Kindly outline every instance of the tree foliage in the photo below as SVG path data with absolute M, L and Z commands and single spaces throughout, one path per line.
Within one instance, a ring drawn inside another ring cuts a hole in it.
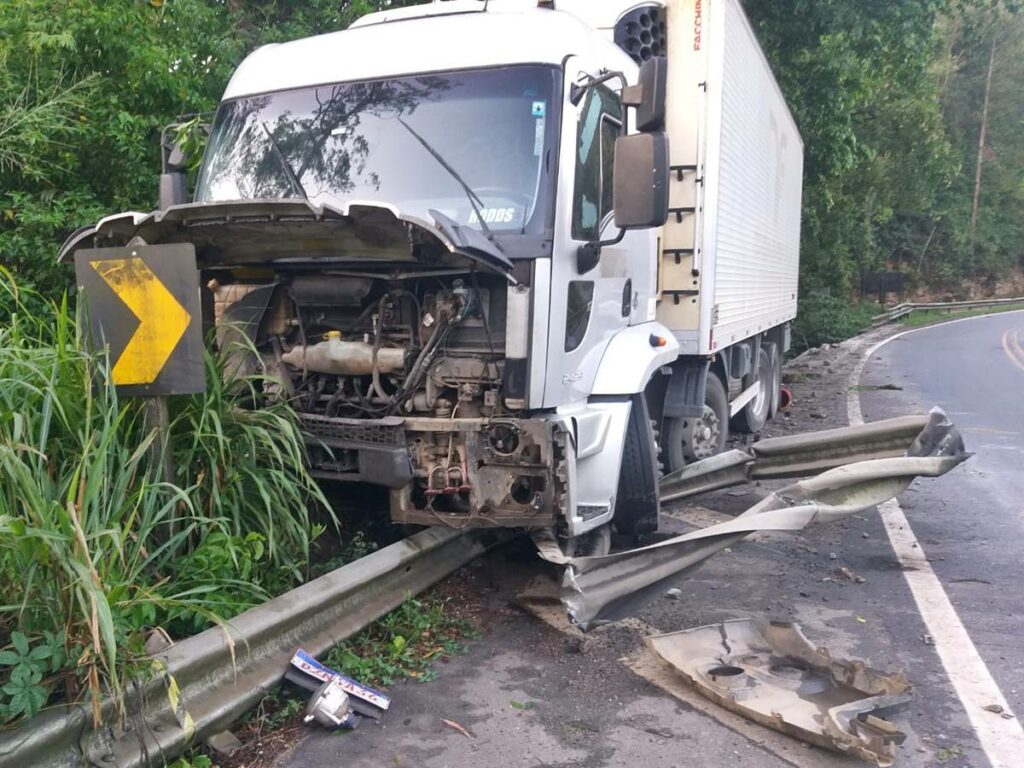
M 924 280 L 952 282 L 965 277 L 997 277 L 1021 261 L 1024 238 L 1024 17 L 1015 0 L 743 0 L 805 138 L 806 165 L 801 294 L 848 299 L 863 271 L 898 268 Z M 181 115 L 212 112 L 235 65 L 258 45 L 340 29 L 362 14 L 401 0 L 149 0 L 7 0 L 0 16 L 0 261 L 25 283 L 52 295 L 65 287 L 69 272 L 53 265 L 56 248 L 66 234 L 111 212 L 155 206 L 161 128 Z M 994 61 L 975 235 L 970 228 L 988 62 Z
M 802 295 L 849 297 L 864 271 L 896 269 L 934 281 L 997 276 L 1019 261 L 1023 207 L 1020 199 L 1022 163 L 1021 100 L 1024 65 L 1020 41 L 1024 20 L 1016 7 L 992 0 L 905 0 L 895 3 L 872 0 L 797 0 L 786 4 L 767 0 L 746 0 L 746 4 L 803 134 L 806 153 L 802 258 Z M 1015 41 L 1014 54 L 1007 50 L 995 77 L 980 222 L 976 239 L 969 237 L 970 208 L 982 107 L 979 94 L 993 36 Z
M 65 235 L 110 213 L 125 210 L 149 210 L 156 206 L 160 130 L 181 115 L 212 112 L 234 68 L 248 52 L 263 44 L 344 28 L 354 18 L 376 9 L 384 0 L 331 1 L 321 0 L 231 0 L 216 3 L 203 0 L 6 0 L 0 13 L 0 262 L 17 274 L 20 284 L 53 294 L 66 287 L 70 272 L 54 265 L 57 248 Z

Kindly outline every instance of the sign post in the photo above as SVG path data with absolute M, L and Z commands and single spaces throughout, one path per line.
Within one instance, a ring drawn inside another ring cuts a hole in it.
M 147 433 L 156 432 L 151 450 L 162 481 L 173 482 L 175 471 L 169 445 L 169 416 L 167 396 L 200 393 L 205 390 L 205 371 L 198 278 L 194 247 L 191 243 L 80 250 L 75 255 L 76 279 L 87 308 L 92 342 L 109 347 L 111 364 L 110 377 L 120 396 L 144 398 L 144 423 Z M 169 536 L 176 530 L 173 516 L 168 526 Z

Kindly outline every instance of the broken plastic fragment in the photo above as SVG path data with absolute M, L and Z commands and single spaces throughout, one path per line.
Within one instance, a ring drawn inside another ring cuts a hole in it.
M 868 668 L 859 660 L 834 659 L 826 649 L 813 646 L 795 624 L 744 619 L 646 638 L 649 648 L 706 698 L 749 719 L 820 747 L 844 752 L 883 767 L 893 764 L 896 746 L 904 741 L 906 735 L 886 718 L 907 707 L 912 689 L 903 674 L 886 674 Z

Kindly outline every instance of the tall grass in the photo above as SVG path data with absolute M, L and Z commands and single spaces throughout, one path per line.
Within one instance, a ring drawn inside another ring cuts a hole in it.
M 110 360 L 87 347 L 66 301 L 34 315 L 11 282 L 0 273 L 0 302 L 12 309 L 6 326 L 0 326 L 0 724 L 33 714 L 50 700 L 91 697 L 97 718 L 99 699 L 106 690 L 118 695 L 125 676 L 134 674 L 143 656 L 145 632 L 155 626 L 184 633 L 237 613 L 272 592 L 288 587 L 304 576 L 311 538 L 322 530 L 310 522 L 309 508 L 325 502 L 304 467 L 304 449 L 294 416 L 284 407 L 250 412 L 241 407 L 259 397 L 258 378 L 223 382 L 223 358 L 208 357 L 209 393 L 175 401 L 169 444 L 177 471 L 172 483 L 161 481 L 160 458 L 136 401 L 122 400 L 106 382 Z

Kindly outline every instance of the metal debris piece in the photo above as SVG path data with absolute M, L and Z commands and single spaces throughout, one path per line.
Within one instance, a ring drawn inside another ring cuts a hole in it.
M 391 698 L 383 693 L 358 682 L 321 663 L 302 649 L 298 649 L 292 657 L 286 679 L 298 685 L 316 691 L 322 690 L 322 685 L 336 679 L 343 690 L 351 698 L 351 706 L 358 714 L 378 719 L 390 708 Z M 294 670 L 302 675 L 290 674 Z
M 896 748 L 906 737 L 887 717 L 907 707 L 912 689 L 902 673 L 889 675 L 867 668 L 862 661 L 832 658 L 827 649 L 814 647 L 795 624 L 744 619 L 646 638 L 647 646 L 706 698 L 753 721 L 824 748 L 846 753 L 883 767 L 893 764 Z
M 597 623 L 626 615 L 638 600 L 645 600 L 671 584 L 665 582 L 758 531 L 798 531 L 814 523 L 836 521 L 873 508 L 903 492 L 916 477 L 937 477 L 950 471 L 968 457 L 960 434 L 940 409 L 934 409 L 928 419 L 909 417 L 870 424 L 860 445 L 841 429 L 777 440 L 771 449 L 773 465 L 778 468 L 778 476 L 787 477 L 830 460 L 821 436 L 842 432 L 841 448 L 847 455 L 871 456 L 873 451 L 889 458 L 871 458 L 840 466 L 775 491 L 736 518 L 638 549 L 596 557 L 567 557 L 550 531 L 535 531 L 533 539 L 542 558 L 565 566 L 562 585 L 562 601 L 574 622 L 586 630 Z M 743 451 L 730 451 L 685 468 L 700 478 L 702 464 L 716 465 Z M 907 423 L 924 424 L 912 439 L 907 436 Z M 901 456 L 890 455 L 899 440 L 907 446 Z M 805 458 L 808 445 L 817 447 L 816 457 Z M 713 487 L 724 487 L 716 480 Z
M 321 685 L 308 704 L 304 721 L 306 723 L 316 722 L 328 728 L 341 728 L 354 729 L 358 723 L 358 717 L 352 709 L 350 698 L 340 678 L 332 678 Z

